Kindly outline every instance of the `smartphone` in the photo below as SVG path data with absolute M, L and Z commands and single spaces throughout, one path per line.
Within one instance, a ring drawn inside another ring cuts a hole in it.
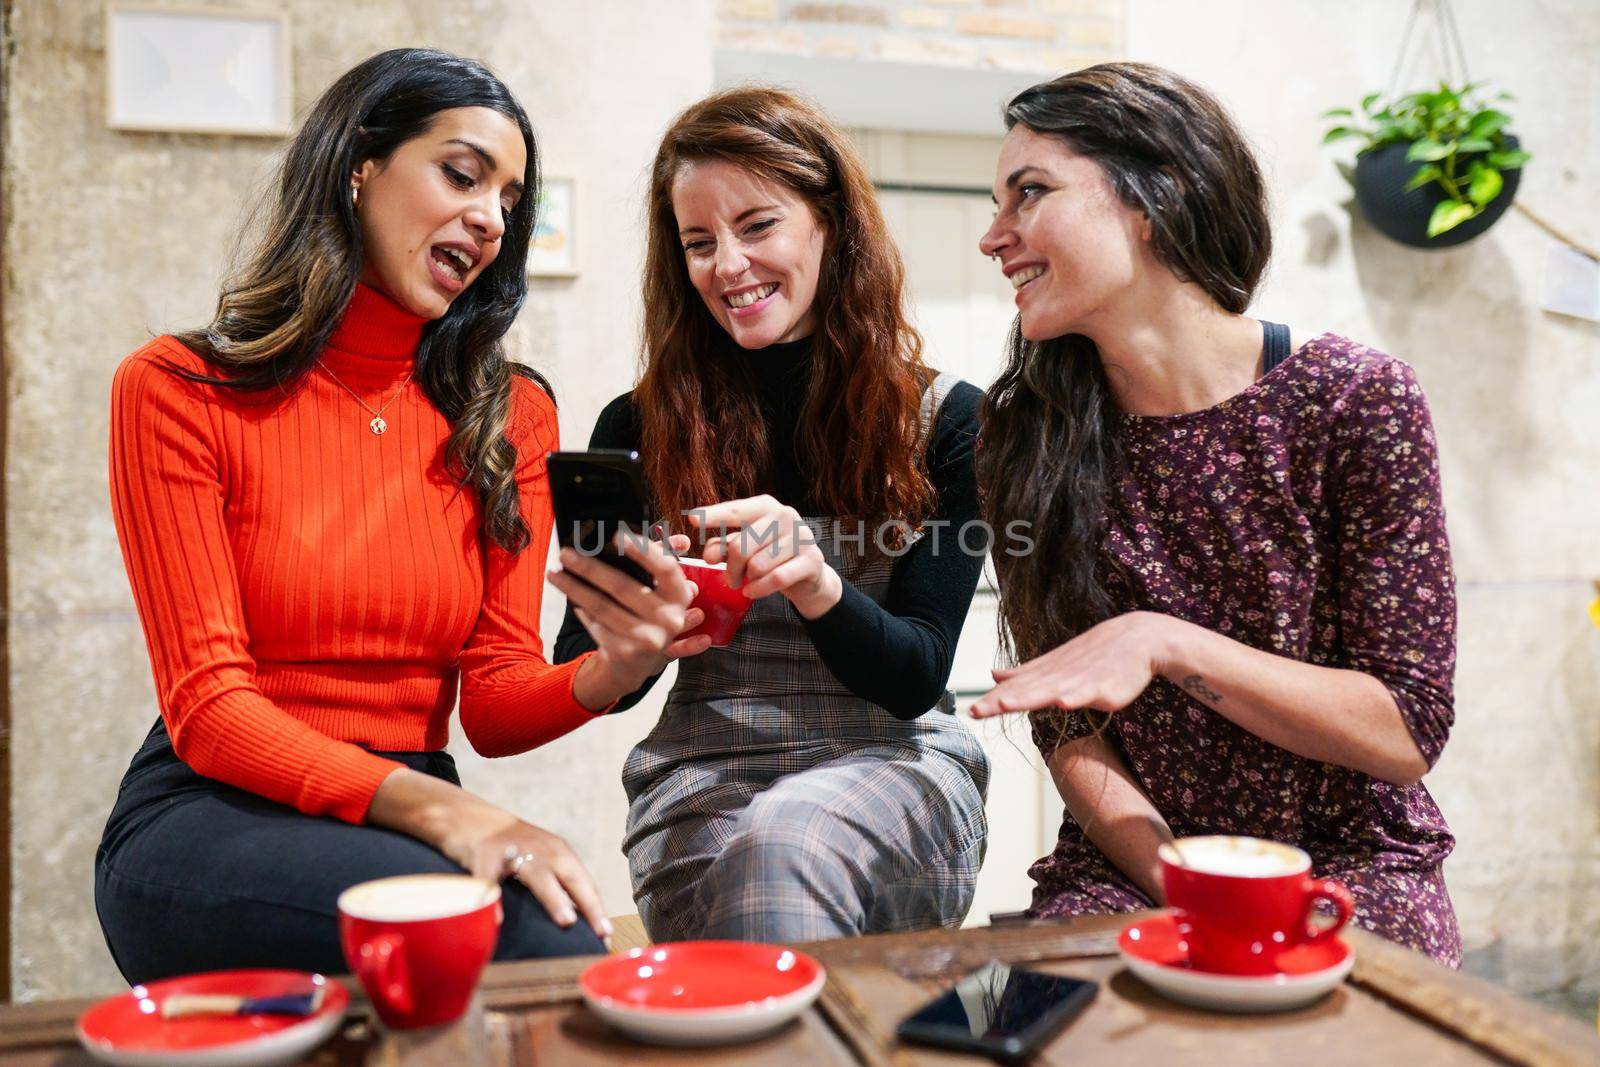
M 646 483 L 638 453 L 630 450 L 551 451 L 546 458 L 558 544 L 606 563 L 653 587 L 653 576 L 640 565 L 622 555 L 615 545 L 614 537 L 623 528 L 641 536 L 649 525 Z
M 1092 1001 L 1099 987 L 1094 981 L 1059 976 L 994 961 L 958 981 L 954 987 L 903 1021 L 897 1029 L 898 1036 L 906 1041 L 987 1055 L 1004 1063 L 1019 1063 L 1028 1058 Z

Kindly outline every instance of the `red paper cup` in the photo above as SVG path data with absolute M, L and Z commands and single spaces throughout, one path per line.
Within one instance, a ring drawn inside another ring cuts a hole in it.
M 1167 901 L 1176 911 L 1180 932 L 1187 943 L 1190 963 L 1196 970 L 1235 975 L 1268 975 L 1278 973 L 1278 956 L 1288 949 L 1335 935 L 1353 915 L 1353 901 L 1347 889 L 1336 881 L 1312 879 L 1310 856 L 1300 849 L 1276 842 L 1248 837 L 1208 836 L 1186 838 L 1161 846 L 1159 853 Z M 1337 920 L 1329 927 L 1313 926 L 1314 905 L 1321 899 L 1337 909 Z
M 713 646 L 724 647 L 731 643 L 752 602 L 741 590 L 731 588 L 726 581 L 726 564 L 709 564 L 697 559 L 679 557 L 678 562 L 686 577 L 697 585 L 698 591 L 690 606 L 701 609 L 705 614 L 705 621 L 698 626 L 680 635 L 678 640 L 704 634 L 711 636 Z
M 363 985 L 382 1023 L 395 1030 L 430 1027 L 452 1022 L 465 1012 L 482 970 L 494 951 L 502 918 L 500 886 L 464 875 L 439 874 L 391 877 L 363 883 L 345 890 L 338 899 L 342 948 L 347 963 Z

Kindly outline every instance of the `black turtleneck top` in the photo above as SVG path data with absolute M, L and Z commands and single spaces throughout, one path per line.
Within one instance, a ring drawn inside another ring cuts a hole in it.
M 802 620 L 821 660 L 846 688 L 903 719 L 915 718 L 935 705 L 947 683 L 959 635 L 982 569 L 983 557 L 963 552 L 956 534 L 964 524 L 980 518 L 973 456 L 982 391 L 963 381 L 950 392 L 938 414 L 928 446 L 929 475 L 938 497 L 932 519 L 946 522 L 936 539 L 927 533 L 893 563 L 890 585 L 882 607 L 846 581 L 839 603 L 817 620 Z M 808 517 L 819 514 L 812 493 L 813 480 L 796 447 L 796 430 L 811 366 L 809 339 L 746 352 L 760 396 L 773 456 L 773 484 L 761 489 Z M 630 392 L 613 400 L 600 414 L 590 441 L 590 448 L 640 449 L 640 431 Z M 569 606 L 555 644 L 555 662 L 566 662 L 596 647 Z M 657 680 L 653 679 L 618 703 L 616 711 L 634 706 Z M 976 532 L 967 539 L 976 546 L 983 540 Z

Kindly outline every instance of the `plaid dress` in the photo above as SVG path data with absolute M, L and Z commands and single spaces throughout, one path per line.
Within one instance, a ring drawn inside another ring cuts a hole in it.
M 901 720 L 844 687 L 821 661 L 796 610 L 779 594 L 755 601 L 732 644 L 684 660 L 657 727 L 630 753 L 622 774 L 630 806 L 624 842 L 640 915 L 653 939 L 718 938 L 787 942 L 960 924 L 970 905 L 987 835 L 984 807 L 989 765 L 977 741 L 955 717 L 954 698 L 947 690 L 933 709 L 913 721 Z M 855 542 L 856 524 L 807 518 L 821 552 L 842 578 L 881 605 L 887 593 L 894 560 Z M 955 378 L 940 374 L 923 398 L 924 437 Z

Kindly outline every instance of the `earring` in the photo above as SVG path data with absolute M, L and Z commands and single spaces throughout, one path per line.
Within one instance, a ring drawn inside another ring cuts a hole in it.
M 352 190 L 351 199 L 353 208 L 358 207 L 359 201 L 359 185 L 352 183 Z

